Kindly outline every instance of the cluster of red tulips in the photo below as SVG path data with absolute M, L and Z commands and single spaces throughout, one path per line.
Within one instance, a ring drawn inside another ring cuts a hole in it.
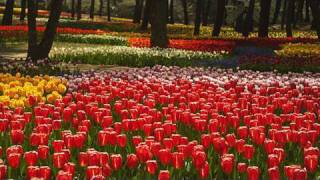
M 175 39 L 171 39 L 169 45 L 170 49 L 171 48 L 196 51 L 211 52 L 222 52 L 220 51 L 230 52 L 234 49 L 235 45 L 235 43 L 231 41 L 217 40 L 191 40 Z M 129 38 L 128 41 L 130 45 L 130 46 L 137 47 L 150 47 L 150 39 L 148 38 Z
M 320 123 L 319 124 L 320 87 L 311 81 L 296 80 L 289 83 L 283 81 L 287 76 L 280 81 L 250 81 L 244 84 L 235 78 L 227 75 L 218 82 L 210 79 L 194 79 L 176 78 L 169 81 L 151 77 L 147 78 L 131 78 L 121 77 L 113 78 L 112 74 L 104 76 L 99 75 L 83 79 L 78 85 L 76 90 L 51 104 L 40 103 L 29 109 L 17 108 L 12 110 L 0 103 L 0 179 L 12 178 L 21 179 L 30 179 L 35 178 L 65 180 L 76 178 L 81 179 L 105 179 L 110 177 L 118 179 L 157 179 L 161 180 L 176 179 L 247 179 L 251 180 L 266 179 L 276 180 L 281 179 L 297 180 L 314 179 L 320 172 L 318 168 Z
M 88 30 L 77 28 L 76 28 L 58 27 L 57 30 L 58 33 L 67 34 L 104 34 L 105 32 L 101 30 Z M 28 32 L 28 26 L 26 25 L 18 25 L 16 26 L 0 26 L 0 33 L 4 33 L 6 32 L 10 33 L 18 31 L 24 32 Z M 45 27 L 43 26 L 38 26 L 37 29 L 38 32 L 43 32 L 45 31 Z

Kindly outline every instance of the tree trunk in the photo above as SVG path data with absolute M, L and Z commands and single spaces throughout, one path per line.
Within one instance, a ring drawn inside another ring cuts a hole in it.
M 225 16 L 225 7 L 226 1 L 224 0 L 218 0 L 217 5 L 217 13 L 214 26 L 212 34 L 212 36 L 218 37 L 220 33 L 222 25 L 223 25 Z
M 99 12 L 99 16 L 102 16 L 103 14 L 103 6 L 104 8 L 103 4 L 104 6 L 103 1 L 105 0 L 100 0 Z
M 14 0 L 7 0 L 6 3 L 5 9 L 2 21 L 2 25 L 12 25 L 13 12 L 14 4 Z
M 294 14 L 294 0 L 288 0 L 287 8 L 286 13 L 286 29 L 287 37 L 291 37 L 293 36 L 292 31 L 292 22 Z
M 71 0 L 71 16 L 73 20 L 75 17 L 75 0 Z
M 110 2 L 111 4 L 110 0 L 107 0 L 107 7 L 108 13 L 107 14 L 109 23 L 111 20 L 111 6 Z
M 28 0 L 28 29 L 29 27 L 28 34 L 29 37 L 28 42 L 28 53 L 27 57 L 32 59 L 34 61 L 41 59 L 48 58 L 49 53 L 52 47 L 53 42 L 56 32 L 57 27 L 59 22 L 60 15 L 62 10 L 62 6 L 63 0 L 58 0 L 52 1 L 51 6 L 51 8 L 49 18 L 43 37 L 39 45 L 37 45 L 37 41 L 36 20 L 36 0 Z
M 289 0 L 284 0 L 283 4 L 282 13 L 281 26 L 281 30 L 285 29 L 284 28 L 285 23 L 286 19 L 287 9 L 287 1 Z
M 319 41 L 320 39 L 320 16 L 319 18 L 320 14 L 320 2 L 317 0 L 310 0 L 311 9 L 313 18 L 313 24 L 318 36 Z
M 275 10 L 272 22 L 272 24 L 276 24 L 278 20 L 279 14 L 281 7 L 282 0 L 276 0 Z
M 189 24 L 189 17 L 188 13 L 187 0 L 181 0 L 182 6 L 183 6 L 184 20 L 184 24 L 187 25 Z
M 170 24 L 174 24 L 174 0 L 170 0 L 170 9 L 169 13 L 170 11 L 169 15 L 170 19 L 169 17 L 169 22 Z
M 133 23 L 140 23 L 141 19 L 142 12 L 143 8 L 143 0 L 136 0 L 136 3 L 134 12 Z
M 168 1 L 166 0 L 151 0 L 150 2 L 150 6 L 152 10 L 150 16 L 151 14 L 151 46 L 154 47 L 167 48 L 168 46 L 167 27 L 167 19 Z
M 269 20 L 270 18 L 271 0 L 261 0 L 260 2 L 260 6 L 261 8 L 260 13 L 259 26 L 258 37 L 268 37 Z
M 194 35 L 199 35 L 200 33 L 200 28 L 202 16 L 203 6 L 203 0 L 197 0 L 196 5 L 196 11 L 195 20 Z
M 305 15 L 305 22 L 310 22 L 310 0 L 306 0 L 306 4 Z
M 25 0 L 21 0 L 21 8 L 20 17 L 20 21 L 24 21 L 26 16 L 26 5 L 27 1 Z
M 247 14 L 245 19 L 243 33 L 242 33 L 244 37 L 248 37 L 250 32 L 253 30 L 253 20 L 254 10 L 255 4 L 255 0 L 250 0 Z
M 91 0 L 90 9 L 90 14 L 89 12 L 90 16 L 90 19 L 94 19 L 94 15 L 95 5 L 95 0 Z
M 303 14 L 304 4 L 305 0 L 298 0 L 297 15 L 296 17 L 295 24 L 303 22 Z
M 82 15 L 81 9 L 82 7 L 82 0 L 77 0 L 77 20 L 80 20 Z
M 208 23 L 209 13 L 211 8 L 212 0 L 207 0 L 206 9 L 204 12 L 203 17 L 203 24 L 201 25 L 206 26 L 208 25 Z
M 145 5 L 143 16 L 143 22 L 142 20 L 141 30 L 143 31 L 147 31 L 149 22 L 150 10 L 150 0 L 146 0 Z

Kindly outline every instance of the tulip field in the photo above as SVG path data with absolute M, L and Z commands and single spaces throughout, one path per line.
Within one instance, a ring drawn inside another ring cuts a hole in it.
M 320 78 L 319 74 L 303 73 L 280 74 L 273 72 L 236 71 L 211 68 L 187 68 L 156 66 L 152 68 L 133 68 L 125 70 L 116 70 L 82 73 L 77 75 L 49 76 L 31 76 L 0 74 L 0 179 L 55 179 L 59 180 L 78 179 L 153 179 L 165 180 L 174 179 L 247 179 L 251 180 L 266 179 L 286 179 L 293 180 L 316 179 L 320 172 L 318 164 L 319 150 Z

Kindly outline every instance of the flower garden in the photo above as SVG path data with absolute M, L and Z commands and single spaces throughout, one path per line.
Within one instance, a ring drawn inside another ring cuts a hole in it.
M 29 56 L 30 36 L 30 24 L 15 18 L 13 25 L 0 25 L 0 179 L 26 179 L 61 180 L 84 179 L 91 180 L 118 179 L 175 180 L 214 179 L 218 180 L 227 179 L 314 180 L 320 177 L 319 155 L 320 157 L 320 47 L 317 32 L 294 29 L 292 37 L 286 37 L 286 32 L 279 30 L 270 30 L 269 37 L 263 38 L 253 31 L 247 38 L 229 27 L 222 27 L 220 37 L 212 37 L 210 26 L 201 26 L 199 35 L 193 35 L 194 26 L 189 25 L 167 24 L 168 48 L 153 47 L 151 35 L 154 29 L 141 30 L 139 25 L 127 19 L 112 17 L 112 21 L 104 21 L 103 17 L 92 19 L 73 20 L 70 12 L 62 12 L 52 47 L 47 58 L 36 60 L 24 56 Z M 35 30 L 39 39 L 46 35 L 50 11 L 39 10 Z M 13 16 L 19 16 L 21 12 L 20 8 L 13 8 Z M 24 52 L 23 57 L 11 56 L 19 53 L 21 47 Z M 0 15 L 6 11 L 0 6 Z M 38 41 L 40 45 L 46 40 Z

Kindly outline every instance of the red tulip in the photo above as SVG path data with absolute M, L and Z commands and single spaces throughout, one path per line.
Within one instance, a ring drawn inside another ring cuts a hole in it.
M 206 153 L 202 151 L 197 151 L 194 156 L 193 159 L 194 167 L 195 165 L 196 169 L 201 169 L 203 166 L 205 162 L 207 157 L 206 158 Z
M 246 139 L 248 135 L 248 128 L 245 126 L 241 126 L 237 128 L 237 134 L 240 138 L 241 139 Z
M 252 159 L 252 158 L 254 154 L 255 150 L 253 146 L 254 145 L 250 145 L 246 144 L 243 146 L 243 156 L 247 159 Z
M 164 137 L 164 129 L 162 128 L 156 128 L 154 131 L 154 135 L 156 140 L 158 141 L 162 141 Z
M 11 134 L 9 135 L 11 135 L 11 139 L 13 144 L 22 144 L 24 141 L 24 132 L 21 130 L 11 130 Z
M 109 154 L 106 152 L 100 152 L 99 155 L 100 153 L 99 158 L 99 162 L 101 163 L 98 163 L 102 166 L 103 166 L 109 163 Z
M 36 165 L 38 158 L 38 153 L 35 151 L 28 151 L 30 152 L 25 152 L 24 157 L 25 160 L 28 166 L 32 166 Z
M 102 175 L 102 168 L 97 166 L 88 166 L 86 172 L 86 178 L 89 180 L 93 177 L 98 175 Z
M 19 153 L 9 153 L 11 154 L 7 154 L 7 157 L 9 166 L 13 168 L 14 169 L 18 168 L 20 165 L 21 154 Z
M 172 158 L 171 155 L 170 150 L 166 149 L 163 149 L 159 150 L 159 155 L 158 153 L 159 159 L 161 163 L 162 164 L 166 166 L 170 164 Z
M 131 169 L 135 168 L 138 164 L 138 157 L 134 154 L 128 154 L 127 157 L 127 166 Z
M 205 147 L 203 148 L 208 148 L 211 144 L 211 136 L 208 134 L 202 134 L 201 137 L 201 144 Z
M 228 144 L 229 147 L 234 147 L 236 143 L 236 138 L 234 134 L 227 134 L 226 136 L 226 140 Z
M 106 164 L 102 166 L 102 172 L 105 177 L 109 177 L 111 175 L 112 171 L 112 168 L 108 165 L 110 164 Z
M 57 175 L 56 178 L 56 180 L 72 180 L 73 179 L 72 174 L 69 173 L 64 171 L 60 170 Z
M 40 171 L 39 167 L 33 166 L 28 166 L 27 169 L 27 173 L 26 173 L 27 175 L 30 179 L 39 178 L 40 172 Z
M 45 160 L 48 158 L 50 149 L 49 148 L 49 147 L 44 145 L 40 145 L 39 147 L 38 145 L 38 155 L 40 159 Z
M 7 166 L 3 164 L 0 164 L 0 179 L 6 179 L 7 170 Z
M 304 167 L 303 169 L 301 168 L 299 169 L 295 169 L 294 172 L 293 178 L 296 180 L 307 180 L 307 171 Z
M 140 136 L 134 136 L 133 135 L 132 140 L 134 146 L 138 146 L 138 143 L 139 145 L 142 141 L 142 137 Z
M 260 172 L 259 167 L 255 166 L 249 166 L 247 169 L 247 174 L 248 180 L 259 180 Z
M 52 145 L 54 152 L 61 152 L 64 147 L 64 141 L 60 140 L 54 140 L 52 143 Z
M 174 168 L 176 169 L 180 169 L 184 167 L 184 154 L 181 152 L 175 152 L 173 153 L 172 154 L 172 163 Z
M 112 154 L 110 158 L 111 160 L 111 167 L 115 170 L 119 170 L 122 166 L 122 156 L 119 154 Z
M 221 165 L 223 172 L 227 174 L 231 174 L 233 170 L 234 160 L 234 155 L 232 154 L 226 154 L 222 156 L 221 161 Z
M 167 149 L 171 150 L 172 149 L 174 145 L 173 140 L 172 138 L 164 138 L 162 144 L 163 142 L 164 147 Z
M 271 167 L 273 168 L 269 168 L 268 171 L 268 175 L 270 180 L 279 180 L 280 178 L 280 172 L 278 167 Z
M 64 171 L 69 173 L 72 174 L 73 177 L 75 175 L 75 171 L 76 165 L 74 163 L 68 162 L 69 163 L 65 163 L 63 167 L 63 169 Z
M 274 148 L 273 153 L 278 155 L 279 159 L 279 162 L 282 162 L 284 160 L 285 154 L 284 149 L 280 148 Z
M 67 162 L 67 158 L 65 153 L 61 152 L 57 153 L 54 153 L 53 156 L 53 163 L 55 168 L 62 168 L 65 163 Z
M 317 170 L 318 166 L 318 155 L 308 155 L 304 157 L 304 163 L 307 169 L 312 173 L 313 173 Z
M 158 167 L 157 162 L 154 160 L 150 160 L 146 161 L 146 166 L 148 173 L 149 173 L 153 175 L 155 174 Z
M 274 147 L 275 149 L 276 144 L 274 140 L 270 140 L 266 139 L 264 143 L 264 148 L 268 154 L 272 154 L 273 152 Z
M 206 161 L 203 166 L 200 170 L 200 178 L 203 179 L 207 179 L 209 175 L 210 169 L 208 162 Z
M 299 165 L 292 165 L 288 166 L 285 166 L 284 169 L 285 173 L 289 180 L 293 180 L 294 176 L 294 172 L 296 169 L 300 169 L 302 167 Z
M 158 180 L 170 180 L 170 172 L 167 170 L 161 170 L 158 176 Z
M 41 166 L 39 169 L 39 177 L 44 179 L 45 180 L 49 180 L 51 177 L 51 171 L 50 167 L 46 166 Z
M 79 153 L 78 162 L 81 167 L 84 167 L 88 165 L 88 154 L 85 152 L 81 152 Z
M 146 161 L 151 159 L 152 157 L 151 150 L 150 152 L 149 146 L 145 145 L 138 145 L 136 148 L 136 154 L 140 161 L 142 162 L 146 162 Z
M 97 153 L 97 151 L 93 149 L 89 149 L 88 151 L 87 149 L 88 159 L 88 166 L 98 166 L 100 163 L 100 155 L 98 151 Z
M 126 146 L 127 140 L 127 136 L 124 134 L 119 134 L 121 135 L 117 135 L 117 143 L 120 147 L 124 148 Z
M 240 173 L 243 173 L 247 171 L 247 164 L 245 163 L 238 163 L 237 167 L 237 171 Z
M 278 166 L 280 162 L 279 163 L 279 159 L 278 155 L 274 154 L 269 154 L 268 157 L 268 166 L 269 168 L 276 167 Z

